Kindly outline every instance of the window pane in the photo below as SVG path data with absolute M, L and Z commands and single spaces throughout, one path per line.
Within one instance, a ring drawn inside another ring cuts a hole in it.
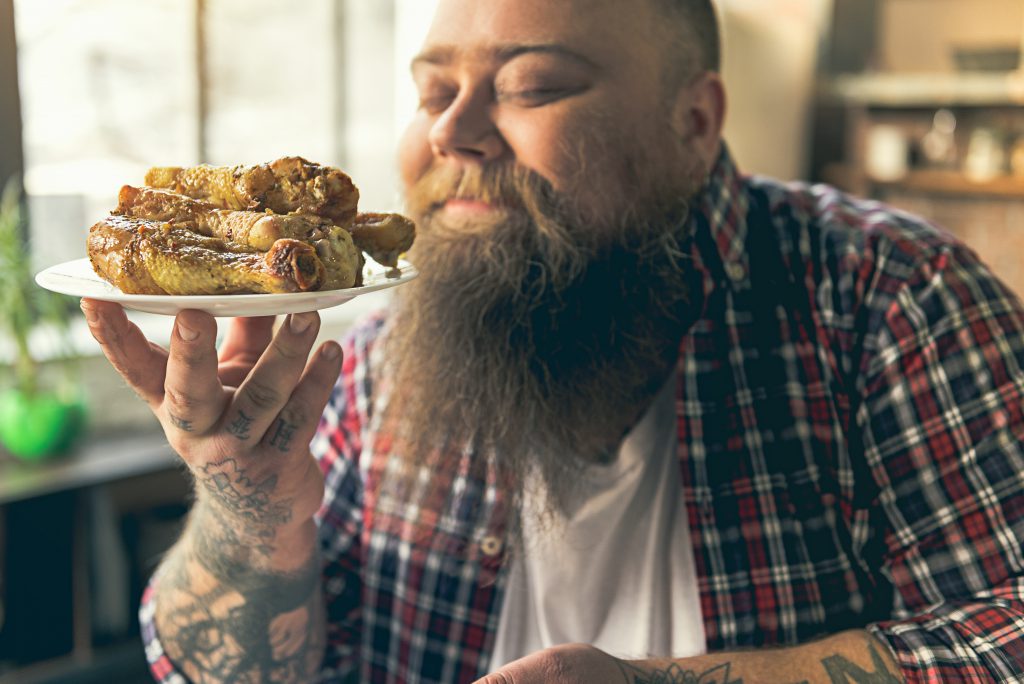
M 83 256 L 86 229 L 113 207 L 121 184 L 140 183 L 148 166 L 194 164 L 200 157 L 196 0 L 15 0 L 26 161 L 26 188 L 30 194 L 33 243 L 38 268 Z M 309 0 L 299 3 L 282 0 L 205 0 L 206 90 L 206 161 L 218 164 L 257 163 L 285 155 L 301 155 L 321 163 L 342 165 L 359 184 L 367 210 L 392 210 L 400 207 L 395 158 L 396 140 L 416 105 L 407 67 L 426 30 L 435 0 Z
M 320 163 L 337 164 L 336 142 L 340 133 L 335 128 L 334 93 L 340 79 L 333 55 L 334 0 L 304 0 L 300 2 L 283 2 L 279 0 L 206 0 L 209 111 L 207 141 L 210 162 L 219 164 L 262 163 L 281 156 L 300 155 Z
M 33 244 L 46 246 L 34 249 L 39 267 L 84 255 L 83 239 L 89 224 L 113 208 L 117 191 L 123 183 L 139 182 L 151 161 L 175 159 L 187 164 L 195 161 L 195 100 L 193 84 L 192 3 L 172 0 L 15 0 L 19 77 L 23 111 L 26 187 L 31 200 Z

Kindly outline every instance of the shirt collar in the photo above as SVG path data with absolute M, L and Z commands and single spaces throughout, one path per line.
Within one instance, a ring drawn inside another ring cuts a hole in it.
M 701 254 L 701 260 L 706 266 L 712 261 L 720 261 L 726 278 L 737 290 L 749 287 L 749 256 L 746 245 L 748 230 L 747 216 L 749 205 L 749 199 L 745 190 L 744 182 L 724 141 L 720 154 L 705 183 L 704 187 L 695 204 L 694 211 L 697 231 L 707 230 L 716 249 L 716 254 Z M 697 239 L 698 249 L 708 241 Z

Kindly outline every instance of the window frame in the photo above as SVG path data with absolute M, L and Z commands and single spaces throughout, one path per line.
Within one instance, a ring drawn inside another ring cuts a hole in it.
M 4 141 L 4 151 L 0 158 L 0 187 L 13 177 L 21 182 L 24 170 L 24 163 L 20 95 L 18 83 L 17 44 L 15 32 L 13 0 L 0 0 L 0 93 L 5 94 L 0 100 L 0 140 Z

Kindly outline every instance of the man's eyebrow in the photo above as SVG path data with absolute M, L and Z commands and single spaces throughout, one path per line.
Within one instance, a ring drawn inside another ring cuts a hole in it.
M 524 45 L 516 45 L 502 46 L 495 49 L 495 57 L 499 60 L 504 62 L 525 54 L 548 54 L 568 59 L 593 68 L 597 66 L 594 62 L 585 56 L 563 45 L 557 44 L 528 44 Z
M 505 62 L 525 54 L 547 54 L 569 59 L 591 68 L 597 68 L 596 63 L 580 53 L 560 44 L 515 44 L 511 45 L 502 45 L 480 51 L 483 58 L 501 62 Z M 425 50 L 414 58 L 411 64 L 413 68 L 421 64 L 444 66 L 451 64 L 463 51 L 451 46 L 439 46 Z

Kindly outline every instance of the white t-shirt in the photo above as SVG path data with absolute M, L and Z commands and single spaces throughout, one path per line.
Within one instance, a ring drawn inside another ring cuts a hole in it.
M 590 644 L 620 658 L 685 657 L 704 653 L 705 638 L 686 509 L 681 500 L 673 378 L 661 391 L 621 445 L 617 459 L 608 466 L 592 466 L 585 472 L 578 504 L 570 506 L 566 519 L 540 530 L 528 513 L 524 517 L 524 550 L 513 555 L 492 658 L 491 670 L 539 650 L 564 643 L 579 642 Z M 527 496 L 523 509 L 531 511 L 531 500 Z

